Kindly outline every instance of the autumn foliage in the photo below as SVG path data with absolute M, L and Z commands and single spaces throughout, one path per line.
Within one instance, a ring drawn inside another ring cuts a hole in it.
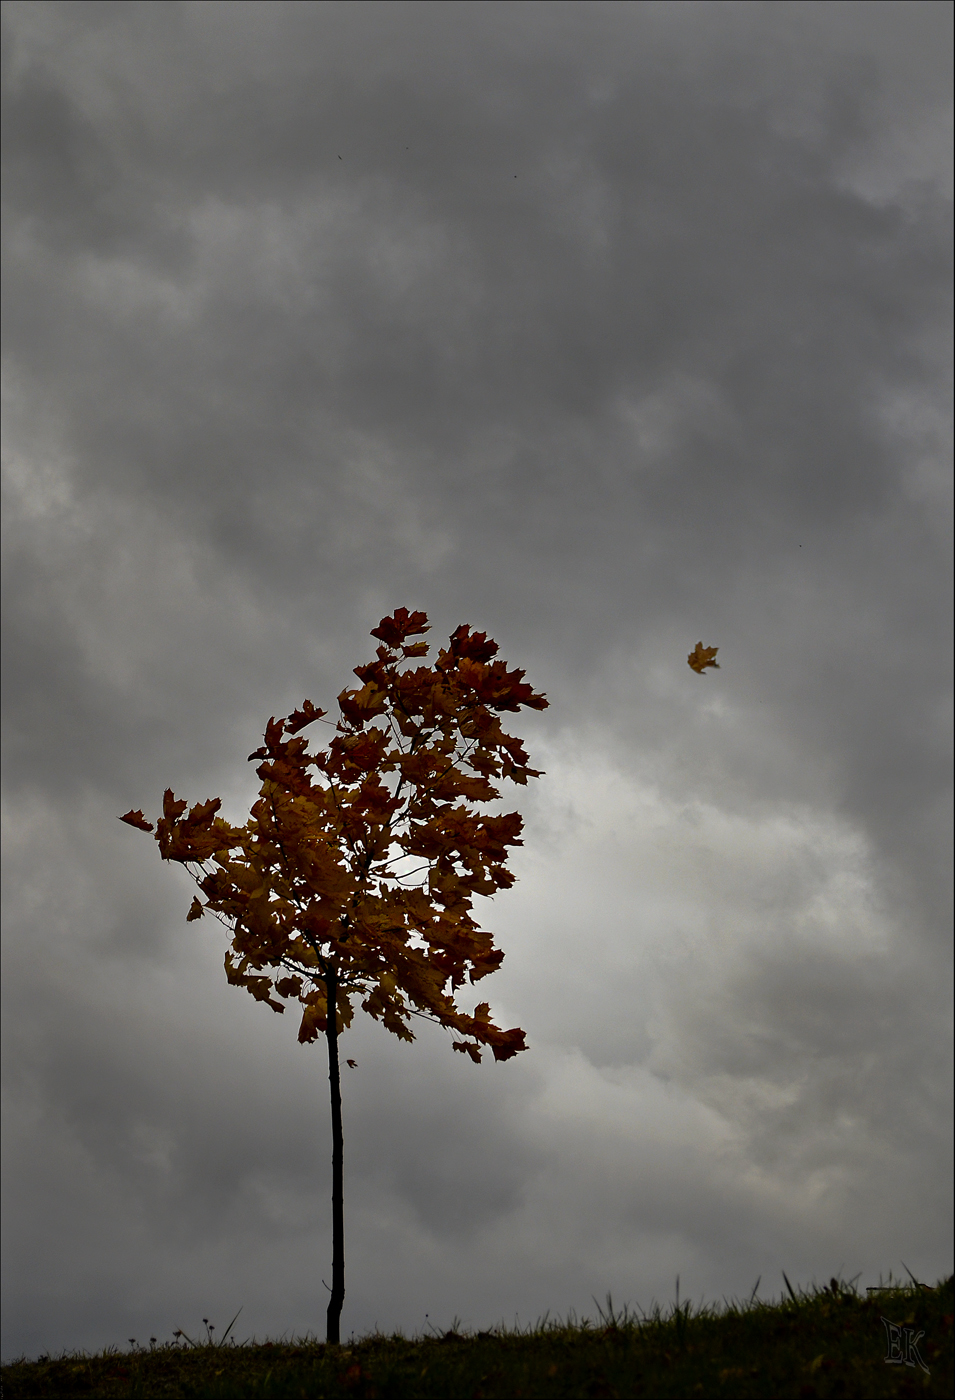
M 226 978 L 280 1013 L 291 1000 L 303 1007 L 298 1039 L 308 1043 L 327 1030 L 329 986 L 334 990 L 337 1028 L 351 1024 L 354 1001 L 403 1040 L 415 1039 L 409 1022 L 417 1015 L 455 1032 L 454 1048 L 480 1062 L 482 1047 L 505 1061 L 525 1049 L 524 1031 L 494 1026 L 486 1001 L 469 1014 L 456 1006 L 454 993 L 500 967 L 504 955 L 471 916 L 472 898 L 511 886 L 507 848 L 522 845 L 519 813 L 480 817 L 470 805 L 498 798 L 497 779 L 523 784 L 536 775 L 519 740 L 503 732 L 499 714 L 547 707 L 547 700 L 496 657 L 497 643 L 460 625 L 432 666 L 401 666 L 428 655 L 428 643 L 411 640 L 429 630 L 426 614 L 399 609 L 371 632 L 379 641 L 376 661 L 354 668 L 361 685 L 337 696 L 341 717 L 335 725 L 308 700 L 288 718 L 269 720 L 262 746 L 249 756 L 263 785 L 245 826 L 235 827 L 220 817 L 218 797 L 189 808 L 167 788 L 155 832 L 162 859 L 181 862 L 193 877 L 204 899 L 194 898 L 186 919 L 198 919 L 209 909 L 233 934 L 225 960 Z M 318 721 L 336 729 L 326 748 L 311 755 L 300 731 Z M 150 833 L 154 829 L 140 811 L 129 811 L 120 820 Z
M 704 675 L 706 667 L 721 668 L 715 660 L 719 647 L 704 648 L 701 641 L 696 644 L 695 649 L 687 656 L 688 664 L 697 674 Z

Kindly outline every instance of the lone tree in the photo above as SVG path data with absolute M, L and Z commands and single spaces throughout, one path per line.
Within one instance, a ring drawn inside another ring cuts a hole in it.
M 289 737 L 326 715 L 308 700 L 286 720 L 271 718 L 254 759 L 263 785 L 245 826 L 235 828 L 217 815 L 222 799 L 211 799 L 190 809 L 167 788 L 155 834 L 162 858 L 184 864 L 206 899 L 193 898 L 188 922 L 211 910 L 233 934 L 224 960 L 227 980 L 281 1013 L 292 997 L 304 1007 L 297 1039 L 307 1044 L 324 1032 L 328 1053 L 332 1130 L 332 1289 L 327 1311 L 327 1341 L 338 1343 L 344 1294 L 343 1153 L 338 1037 L 353 1021 L 353 998 L 400 1039 L 414 1040 L 409 1019 L 419 1015 L 459 1034 L 452 1047 L 480 1063 L 482 1046 L 504 1061 L 526 1048 L 523 1029 L 502 1030 L 491 1021 L 489 1004 L 480 1002 L 471 1015 L 455 1006 L 454 992 L 498 969 L 504 956 L 471 917 L 471 895 L 490 895 L 515 883 L 506 866 L 508 846 L 522 845 L 520 813 L 480 817 L 466 802 L 488 802 L 500 796 L 490 779 L 537 777 L 519 740 L 503 732 L 497 712 L 547 708 L 547 701 L 495 656 L 498 645 L 466 625 L 458 627 L 432 667 L 398 669 L 403 659 L 427 656 L 428 642 L 406 640 L 429 631 L 426 614 L 401 608 L 370 633 L 380 640 L 376 661 L 354 668 L 363 686 L 338 695 L 341 717 L 326 751 L 309 756 L 304 738 Z M 148 833 L 155 829 L 137 809 L 120 819 Z

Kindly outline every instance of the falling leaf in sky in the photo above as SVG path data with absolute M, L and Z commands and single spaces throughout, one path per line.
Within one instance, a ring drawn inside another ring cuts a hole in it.
M 714 659 L 719 649 L 718 647 L 704 648 L 701 641 L 696 644 L 695 650 L 688 654 L 688 664 L 698 674 L 703 675 L 706 667 L 713 667 L 720 670 L 719 664 Z

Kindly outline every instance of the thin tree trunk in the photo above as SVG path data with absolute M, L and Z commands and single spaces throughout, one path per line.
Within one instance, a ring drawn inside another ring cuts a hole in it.
M 337 976 L 334 968 L 330 968 L 326 979 L 327 999 L 326 1035 L 328 1051 L 333 1148 L 332 1155 L 332 1238 L 333 1250 L 331 1295 L 327 1309 L 327 1343 L 340 1343 L 340 1318 L 345 1294 L 343 1210 L 343 1138 L 338 1047 L 337 996 Z

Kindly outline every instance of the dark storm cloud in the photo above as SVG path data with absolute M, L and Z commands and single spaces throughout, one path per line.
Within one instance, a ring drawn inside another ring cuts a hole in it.
M 6 946 L 10 1046 L 8 1349 L 108 1341 L 211 1306 L 199 1291 L 241 1280 L 259 1332 L 314 1325 L 313 1260 L 326 1254 L 324 1111 L 316 1058 L 294 1045 L 294 1026 L 224 989 L 216 931 L 180 927 L 187 891 L 114 816 L 156 802 L 166 784 L 193 800 L 221 792 L 239 820 L 256 783 L 245 759 L 266 720 L 309 697 L 327 707 L 372 647 L 367 631 L 396 606 L 425 607 L 439 639 L 464 619 L 491 633 L 552 704 L 519 725 L 547 777 L 506 801 L 528 817 L 518 885 L 485 916 L 508 952 L 491 1005 L 528 1029 L 537 1060 L 464 1079 L 439 1036 L 394 1049 L 378 1027 L 357 1029 L 349 1155 L 353 1325 L 418 1326 L 435 1298 L 457 1296 L 476 1318 L 585 1306 L 591 1290 L 645 1296 L 688 1267 L 711 1294 L 749 1288 L 758 1272 L 832 1270 L 831 1241 L 860 1269 L 898 1268 L 899 1247 L 938 1272 L 951 1067 L 938 1053 L 950 1015 L 950 429 L 948 404 L 950 9 L 933 4 L 220 4 L 4 7 Z M 721 671 L 694 677 L 684 658 L 698 638 L 720 647 Z M 97 1259 L 96 1303 L 80 1302 L 82 1263 Z M 39 1225 L 43 1198 L 69 1177 L 55 1221 Z M 920 1198 L 902 1220 L 889 1207 L 919 1176 Z M 462 1239 L 475 1263 L 466 1288 L 454 1259 Z M 112 1190 L 128 1223 L 108 1224 Z M 62 1284 L 49 1278 L 68 1239 Z

